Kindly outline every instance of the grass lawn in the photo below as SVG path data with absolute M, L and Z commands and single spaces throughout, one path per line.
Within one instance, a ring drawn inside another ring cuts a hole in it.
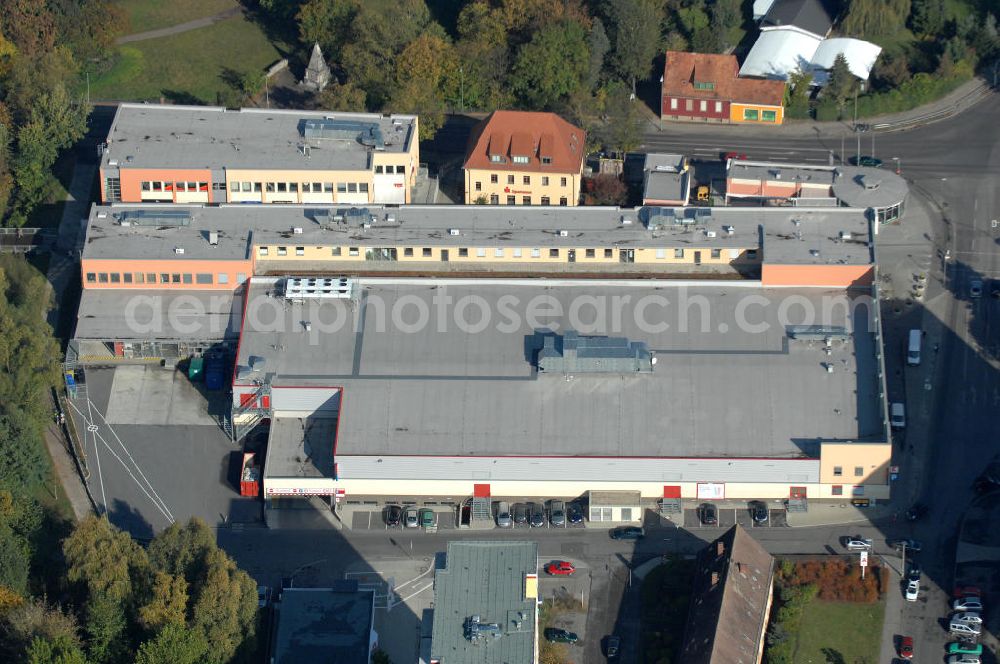
M 126 12 L 130 21 L 129 34 L 137 33 L 172 26 L 200 18 L 212 16 L 238 5 L 237 0 L 172 0 L 168 2 L 163 0 L 118 0 L 120 4 Z
M 884 602 L 869 604 L 841 602 L 829 602 L 815 599 L 804 610 L 798 635 L 795 662 L 802 664 L 852 664 L 856 662 L 869 662 L 873 664 L 878 661 L 884 613 Z
M 256 25 L 239 16 L 212 25 L 168 37 L 131 43 L 122 46 L 119 61 L 106 74 L 91 79 L 91 97 L 98 100 L 159 101 L 161 96 L 172 102 L 194 104 L 216 104 L 221 96 L 225 100 L 233 97 L 233 88 L 222 78 L 227 71 L 237 74 L 260 72 L 280 58 L 279 53 Z

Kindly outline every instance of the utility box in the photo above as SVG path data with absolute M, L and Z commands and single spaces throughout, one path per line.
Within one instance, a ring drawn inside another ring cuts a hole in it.
M 191 382 L 199 382 L 203 380 L 204 376 L 204 358 L 200 357 L 192 357 L 189 362 L 187 375 Z

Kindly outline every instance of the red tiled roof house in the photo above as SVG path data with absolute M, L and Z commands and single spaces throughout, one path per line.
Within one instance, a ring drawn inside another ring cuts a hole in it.
M 586 132 L 552 113 L 542 112 L 495 111 L 475 127 L 470 137 L 464 165 L 465 203 L 474 205 L 477 201 L 495 205 L 553 205 L 574 206 L 578 204 L 585 153 Z
M 736 123 L 781 124 L 783 120 L 783 102 L 785 82 L 779 81 L 738 77 L 739 65 L 735 56 L 668 51 L 666 55 L 661 97 L 661 116 L 662 120 Z

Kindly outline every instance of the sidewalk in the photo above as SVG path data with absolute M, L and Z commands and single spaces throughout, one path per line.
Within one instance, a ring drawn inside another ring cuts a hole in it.
M 654 135 L 663 133 L 703 135 L 707 125 L 721 132 L 731 132 L 735 135 L 758 138 L 825 137 L 839 138 L 845 131 L 853 131 L 853 123 L 849 120 L 826 122 L 807 120 L 787 120 L 780 126 L 767 126 L 736 124 L 708 124 L 701 122 L 664 122 L 661 130 L 659 118 L 652 111 L 643 114 L 650 118 L 646 133 Z M 996 94 L 985 81 L 976 77 L 937 101 L 903 112 L 859 119 L 859 124 L 863 123 L 879 131 L 894 131 L 893 127 L 882 127 L 878 125 L 908 125 L 900 128 L 909 128 L 942 120 L 964 111 L 985 99 Z M 921 118 L 938 115 L 924 123 L 918 122 Z M 643 104 L 643 109 L 649 111 L 648 107 Z
M 123 36 L 116 39 L 116 45 L 170 36 L 212 25 L 217 22 L 239 15 L 242 11 L 242 7 L 237 6 L 223 11 L 215 15 L 197 19 L 169 27 Z
M 75 463 L 67 446 L 68 444 L 62 432 L 55 424 L 51 424 L 44 432 L 44 440 L 50 456 L 53 462 L 53 472 L 63 489 L 72 508 L 76 521 L 80 521 L 88 515 L 93 513 L 93 506 L 80 477 Z

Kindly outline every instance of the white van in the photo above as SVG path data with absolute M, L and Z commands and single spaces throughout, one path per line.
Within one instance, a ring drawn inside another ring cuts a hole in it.
M 918 329 L 912 329 L 909 333 L 908 349 L 907 354 L 907 364 L 911 366 L 916 366 L 920 364 L 920 360 L 922 336 L 922 331 Z
M 949 625 L 949 631 L 954 634 L 978 636 L 981 632 L 980 625 L 976 623 L 971 623 L 959 621 L 954 618 L 952 618 Z
M 897 402 L 890 403 L 890 424 L 893 429 L 902 429 L 906 427 L 905 411 L 905 407 L 903 403 Z

